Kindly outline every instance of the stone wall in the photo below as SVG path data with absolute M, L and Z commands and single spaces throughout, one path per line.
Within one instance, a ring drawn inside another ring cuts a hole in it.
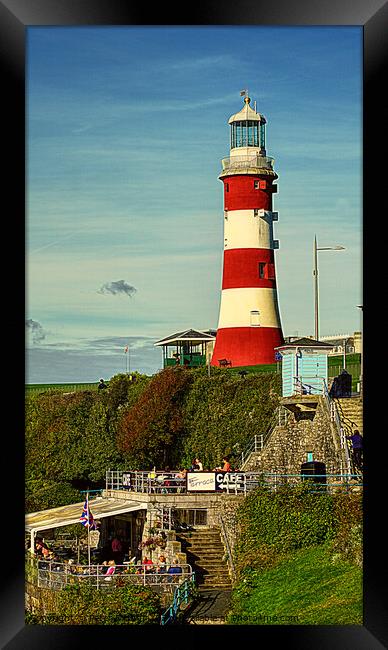
M 223 522 L 229 546 L 230 553 L 233 555 L 234 548 L 238 537 L 239 529 L 237 518 L 237 510 L 243 502 L 245 497 L 242 494 L 241 496 L 227 497 L 219 506 L 217 510 L 217 526 L 221 528 L 221 518 Z M 234 578 L 230 563 L 228 563 L 232 580 Z M 225 552 L 229 552 L 226 546 L 224 542 Z M 221 537 L 223 541 L 223 537 Z
M 307 453 L 312 452 L 314 460 L 325 463 L 327 473 L 341 473 L 341 453 L 338 435 L 332 422 L 323 398 L 319 396 L 316 412 L 301 416 L 291 412 L 286 425 L 275 427 L 262 452 L 255 453 L 245 467 L 245 471 L 252 471 L 275 472 L 287 474 L 300 474 L 301 464 L 307 461 Z

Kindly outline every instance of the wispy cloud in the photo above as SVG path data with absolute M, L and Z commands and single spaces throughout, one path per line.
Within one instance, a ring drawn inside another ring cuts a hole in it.
M 117 280 L 119 281 L 114 281 L 105 284 L 99 289 L 97 293 L 103 294 L 107 294 L 118 295 L 123 294 L 127 295 L 131 298 L 137 291 L 137 289 L 129 284 L 123 280 Z
M 44 329 L 40 323 L 29 318 L 26 322 L 26 327 L 27 331 L 31 336 L 33 344 L 38 344 L 42 342 L 46 337 L 46 333 Z

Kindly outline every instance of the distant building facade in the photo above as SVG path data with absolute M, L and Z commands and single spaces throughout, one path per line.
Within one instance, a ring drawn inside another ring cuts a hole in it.
M 345 354 L 357 353 L 361 354 L 362 350 L 362 334 L 359 330 L 351 334 L 340 334 L 325 336 L 321 336 L 319 340 L 324 343 L 332 345 L 332 349 L 329 353 L 329 356 L 343 354 L 344 352 L 344 347 L 346 347 Z M 299 336 L 289 336 L 284 338 L 286 343 L 292 343 L 301 337 Z M 305 338 L 313 339 L 312 335 Z

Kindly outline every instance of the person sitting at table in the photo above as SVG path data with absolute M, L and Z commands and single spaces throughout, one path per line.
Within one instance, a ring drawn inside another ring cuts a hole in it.
M 35 543 L 35 548 L 37 555 L 45 559 L 49 559 L 52 554 L 52 553 L 46 544 L 40 539 Z
M 187 469 L 183 468 L 182 467 L 176 475 L 175 474 L 177 488 L 177 492 L 182 492 L 184 488 L 186 475 L 187 473 Z
M 157 573 L 162 574 L 166 573 L 167 571 L 166 557 L 164 555 L 160 555 L 159 558 L 157 566 Z
M 222 467 L 216 467 L 214 471 L 229 472 L 231 471 L 231 465 L 229 461 L 229 457 L 226 456 L 222 459 L 223 465 Z
M 182 568 L 179 564 L 179 560 L 175 559 L 173 563 L 166 572 L 170 575 L 168 575 L 168 582 L 178 582 L 179 580 L 179 575 L 183 573 L 183 569 Z
M 108 563 L 108 568 L 106 572 L 106 577 L 104 578 L 106 581 L 110 580 L 108 581 L 112 580 L 112 577 L 115 572 L 116 569 L 115 562 L 114 560 L 109 560 Z
M 147 574 L 153 572 L 154 568 L 152 559 L 149 558 L 148 559 L 146 555 L 143 559 L 142 564 Z

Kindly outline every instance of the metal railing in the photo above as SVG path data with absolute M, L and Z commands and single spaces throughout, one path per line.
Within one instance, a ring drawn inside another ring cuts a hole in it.
M 277 486 L 285 483 L 293 485 L 306 479 L 306 475 L 302 474 L 285 474 L 274 472 L 269 473 L 263 472 L 230 472 L 225 474 L 222 492 L 216 489 L 209 491 L 218 494 L 241 494 L 245 495 L 254 489 L 263 485 L 270 489 L 276 489 Z M 353 481 L 357 481 L 357 487 L 362 486 L 359 475 L 348 472 L 343 472 L 339 474 L 329 473 L 325 475 L 327 488 L 331 490 L 331 486 L 338 488 L 339 483 L 343 483 L 346 489 L 350 488 Z M 176 493 L 176 486 L 168 485 L 163 485 L 156 487 L 154 484 L 139 480 L 137 490 L 141 492 L 141 487 L 144 493 L 153 494 L 158 491 L 163 494 L 172 494 Z M 108 489 L 114 489 L 121 490 L 120 481 L 117 481 L 117 472 L 115 472 L 115 483 L 116 487 L 110 487 L 109 476 L 107 480 Z M 187 491 L 185 485 L 180 488 L 182 494 L 196 494 L 201 493 L 201 490 L 195 491 L 193 490 Z M 138 478 L 140 474 L 147 475 L 147 472 L 137 472 Z M 166 473 L 160 472 L 159 474 L 165 475 Z M 201 475 L 200 471 L 195 474 Z
M 240 467 L 243 467 L 248 460 L 250 455 L 255 452 L 262 451 L 270 436 L 273 432 L 276 426 L 285 426 L 287 422 L 289 413 L 282 405 L 279 405 L 276 410 L 265 433 L 261 434 L 255 434 L 242 453 L 240 459 Z
M 144 471 L 132 470 L 128 471 L 114 470 L 108 470 L 106 473 L 106 490 L 125 490 L 150 494 L 154 493 L 165 494 L 180 493 L 186 491 L 186 479 L 178 476 L 178 472 L 154 471 Z
M 175 622 L 176 620 L 182 604 L 187 605 L 192 594 L 192 588 L 195 583 L 194 580 L 194 574 L 184 580 L 174 591 L 173 600 L 170 606 L 162 613 L 160 621 L 161 625 L 167 625 Z
M 187 579 L 192 579 L 195 574 L 190 564 L 180 564 L 183 573 L 159 573 L 156 565 L 148 567 L 148 565 L 136 565 L 128 563 L 120 565 L 114 565 L 114 573 L 107 575 L 108 566 L 94 565 L 69 564 L 45 560 L 38 560 L 33 557 L 27 558 L 30 580 L 39 587 L 54 590 L 60 590 L 70 584 L 87 584 L 97 589 L 115 588 L 130 585 L 140 585 L 157 586 L 165 590 L 181 584 Z
M 222 517 L 219 517 L 220 523 L 220 528 L 221 536 L 223 540 L 227 555 L 227 560 L 229 568 L 231 573 L 232 579 L 234 579 L 236 572 L 234 563 L 230 544 L 227 529 L 225 523 Z
M 245 449 L 241 454 L 241 461 L 240 466 L 243 466 L 247 461 L 251 455 L 251 454 L 262 450 L 264 446 L 264 434 L 255 434 Z
M 302 395 L 323 394 L 325 389 L 325 378 L 320 376 L 297 376 L 293 377 L 294 383 L 294 394 L 298 395 Z
M 315 474 L 311 473 L 301 474 L 289 474 L 269 473 L 264 475 L 264 485 L 271 490 L 275 491 L 285 485 L 295 487 L 302 482 L 308 481 L 311 493 L 324 491 L 331 492 L 342 492 L 349 493 L 355 490 L 358 491 L 363 488 L 363 483 L 359 481 L 361 477 L 357 474 L 350 473 L 328 474 Z
M 262 156 L 258 154 L 246 156 L 227 157 L 221 160 L 222 170 L 223 171 L 230 169 L 239 169 L 247 167 L 252 167 L 262 169 L 266 169 L 273 170 L 274 158 L 265 156 Z
M 335 401 L 330 396 L 325 379 L 323 382 L 323 393 L 326 404 L 329 411 L 331 421 L 333 422 L 336 428 L 340 443 L 340 446 L 343 451 L 343 458 L 341 458 L 341 467 L 343 472 L 351 473 L 353 470 L 348 444 L 345 432 L 341 422 Z

